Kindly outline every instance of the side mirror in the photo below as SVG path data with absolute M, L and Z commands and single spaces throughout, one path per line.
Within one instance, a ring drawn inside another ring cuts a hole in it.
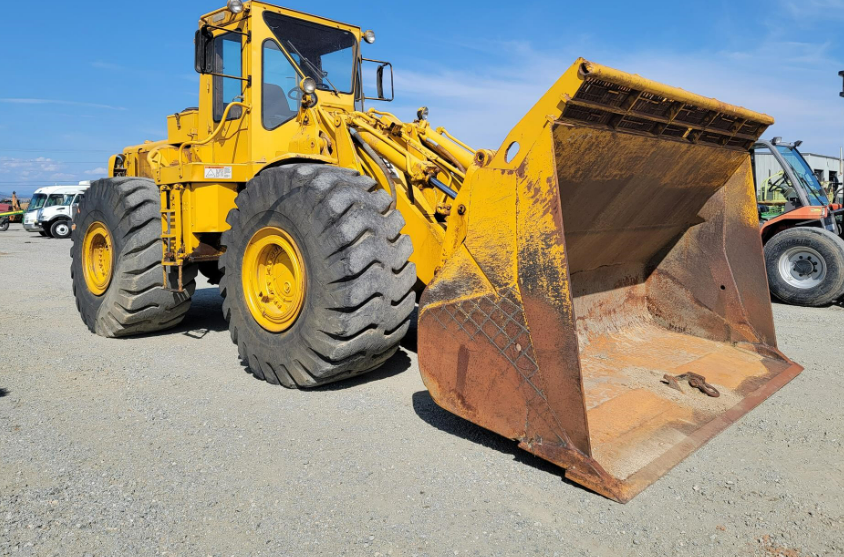
M 362 63 L 378 64 L 375 71 L 376 77 L 376 85 L 377 97 L 370 97 L 364 96 L 364 100 L 375 100 L 389 102 L 394 101 L 394 80 L 392 63 L 362 58 Z M 386 93 L 385 73 L 389 67 L 389 97 Z
M 204 74 L 213 73 L 214 69 L 213 35 L 207 26 L 204 26 L 200 29 L 196 31 L 195 38 L 195 69 L 197 73 Z
M 842 92 L 839 93 L 841 97 L 844 97 L 844 85 L 842 88 Z M 838 75 L 844 78 L 844 71 L 840 71 Z

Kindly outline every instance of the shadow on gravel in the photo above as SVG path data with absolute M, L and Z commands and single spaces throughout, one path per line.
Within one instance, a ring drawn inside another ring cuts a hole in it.
M 175 328 L 137 336 L 130 338 L 149 338 L 164 335 L 181 334 L 190 338 L 199 340 L 212 331 L 217 332 L 228 331 L 228 326 L 222 314 L 222 299 L 216 286 L 196 290 L 192 298 L 190 307 L 183 321 Z
M 511 455 L 515 461 L 558 477 L 565 483 L 586 492 L 593 493 L 578 484 L 565 478 L 563 469 L 555 465 L 518 448 L 516 442 L 494 433 L 449 412 L 439 407 L 433 400 L 428 391 L 420 391 L 413 394 L 412 399 L 413 408 L 417 415 L 428 424 L 444 432 L 481 445 L 499 452 Z
M 4 388 L 0 388 L 0 398 L 4 397 L 10 394 L 10 392 L 9 390 Z
M 817 309 L 821 310 L 831 308 L 844 308 L 844 298 L 838 300 L 822 306 L 800 306 L 795 304 L 791 304 L 783 302 L 776 298 L 772 296 L 771 301 L 773 306 L 796 307 L 803 307 L 809 310 Z
M 310 392 L 337 391 L 346 390 L 360 386 L 365 384 L 390 378 L 403 372 L 411 367 L 411 361 L 408 355 L 402 351 L 398 351 L 394 356 L 389 359 L 386 363 L 374 371 L 352 378 L 343 380 L 320 387 L 307 390 Z
M 411 352 L 417 353 L 417 335 L 418 313 L 419 309 L 417 305 L 410 317 L 410 326 L 408 332 L 400 344 L 402 348 Z

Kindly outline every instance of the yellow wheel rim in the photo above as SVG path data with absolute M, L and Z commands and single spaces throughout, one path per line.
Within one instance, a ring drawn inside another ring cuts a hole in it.
M 107 289 L 112 278 L 113 262 L 113 243 L 110 233 L 105 225 L 100 222 L 95 222 L 90 225 L 85 234 L 83 243 L 82 260 L 83 271 L 86 284 L 90 292 L 97 296 L 102 295 Z
M 249 242 L 243 257 L 242 270 L 242 281 L 245 298 L 250 311 L 255 320 L 265 329 L 271 332 L 280 333 L 291 327 L 300 314 L 304 304 L 306 289 L 304 260 L 293 238 L 286 232 L 278 228 L 268 227 L 258 231 Z

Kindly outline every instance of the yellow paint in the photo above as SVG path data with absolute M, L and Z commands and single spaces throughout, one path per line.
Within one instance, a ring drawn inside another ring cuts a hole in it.
M 198 235 L 202 233 L 218 233 L 229 229 L 226 219 L 237 195 L 236 185 L 231 183 L 214 184 L 197 182 L 188 185 L 182 195 L 182 203 L 183 229 L 191 234 L 185 234 L 185 252 L 190 254 L 199 246 Z
M 106 225 L 101 222 L 97 221 L 89 226 L 84 236 L 82 252 L 82 265 L 85 282 L 90 292 L 96 296 L 102 296 L 109 287 L 113 272 L 113 243 L 111 235 Z
M 251 238 L 244 253 L 241 274 L 243 290 L 247 305 L 254 319 L 265 329 L 274 333 L 280 333 L 290 328 L 295 322 L 302 310 L 306 296 L 306 271 L 303 257 L 294 239 L 284 230 L 274 227 L 266 227 L 261 229 Z
M 167 119 L 168 131 L 168 140 L 177 143 L 186 143 L 195 139 L 198 135 L 198 110 L 192 110 L 169 115 Z

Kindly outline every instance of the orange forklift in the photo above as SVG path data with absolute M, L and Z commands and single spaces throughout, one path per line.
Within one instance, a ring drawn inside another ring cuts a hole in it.
M 757 203 L 770 290 L 777 299 L 790 304 L 815 307 L 828 305 L 844 297 L 844 240 L 842 236 L 842 222 L 844 211 L 835 186 L 828 193 L 797 148 L 802 142 L 786 143 L 777 137 L 769 141 L 759 141 L 753 146 L 752 155 L 757 195 Z

